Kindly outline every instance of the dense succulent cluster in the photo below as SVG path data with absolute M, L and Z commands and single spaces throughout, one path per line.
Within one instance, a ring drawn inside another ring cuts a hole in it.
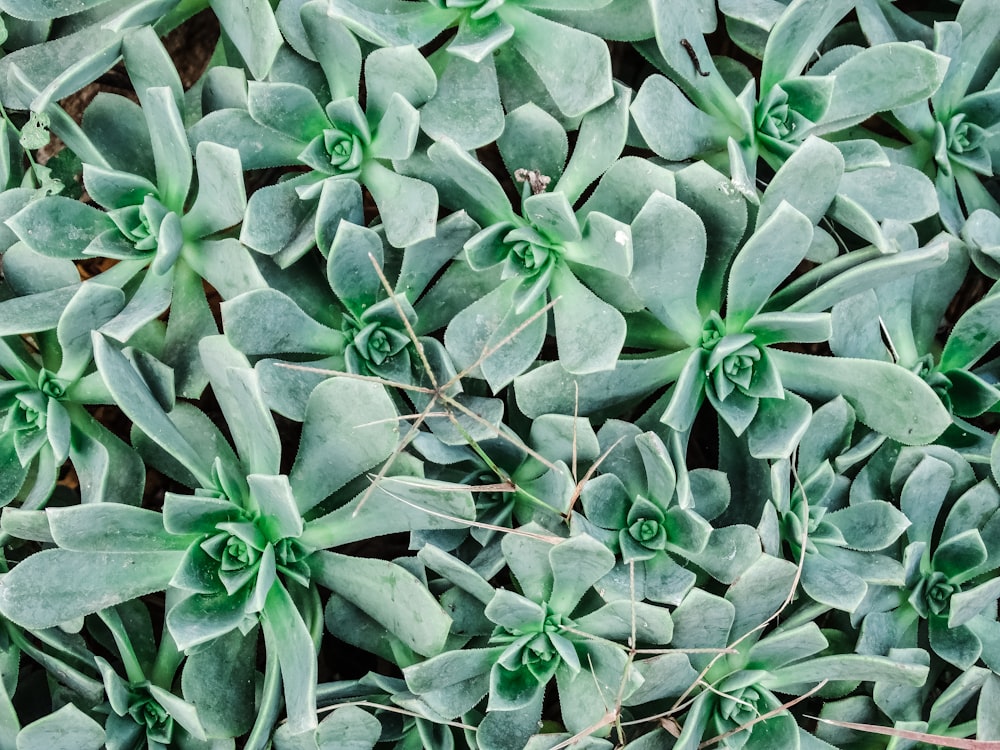
M 882 0 L 149 0 L 0 0 L 0 542 L 0 747 L 21 750 L 374 750 L 587 750 L 897 748 L 1000 740 L 1000 291 L 1000 0 L 968 0 L 923 11 Z M 204 29 L 218 37 L 203 66 L 169 54 L 164 42 Z

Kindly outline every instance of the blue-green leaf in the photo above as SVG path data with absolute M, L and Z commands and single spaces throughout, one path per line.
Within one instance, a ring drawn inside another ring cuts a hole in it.
M 54 549 L 39 552 L 20 563 L 0 580 L 0 612 L 20 626 L 35 629 L 54 627 L 68 621 L 166 588 L 184 553 L 179 551 L 140 552 L 97 552 Z
M 921 379 L 904 368 L 890 363 L 844 358 L 829 358 L 772 350 L 771 355 L 780 372 L 785 387 L 806 396 L 827 400 L 842 395 L 854 409 L 858 419 L 866 425 L 907 445 L 917 445 L 930 442 L 939 436 L 951 422 L 950 416 L 932 389 Z M 891 400 L 886 398 L 887 393 L 895 394 Z
M 156 169 L 156 179 L 160 201 L 170 210 L 178 214 L 183 212 L 193 173 L 192 158 L 184 125 L 172 93 L 168 87 L 156 87 L 145 90 L 144 111 L 149 130 Z
M 789 204 L 785 203 L 780 205 L 758 228 L 736 256 L 730 271 L 727 298 L 727 325 L 734 324 L 741 327 L 762 308 L 771 294 L 804 258 L 809 249 L 813 234 L 813 225 L 809 218 Z
M 348 556 L 321 550 L 308 558 L 316 582 L 336 593 L 363 611 L 419 654 L 430 657 L 444 649 L 452 621 L 424 585 L 416 577 L 400 566 L 388 561 Z
M 515 5 L 504 7 L 503 18 L 514 27 L 513 45 L 535 70 L 561 112 L 568 117 L 580 116 L 612 98 L 615 94 L 612 82 L 610 57 L 606 44 L 597 37 L 533 14 Z
M 438 212 L 438 197 L 436 189 L 428 182 L 394 172 L 377 162 L 368 162 L 363 169 L 363 180 L 378 207 L 388 242 L 396 247 L 404 247 L 433 236 Z
M 145 434 L 193 474 L 204 487 L 212 487 L 210 462 L 212 457 L 201 455 L 188 441 L 164 411 L 144 380 L 124 356 L 99 333 L 95 333 L 93 338 L 95 361 L 116 403 Z
M 268 593 L 261 619 L 261 623 L 267 647 L 276 651 L 282 675 L 282 682 L 289 725 L 292 732 L 301 732 L 317 727 L 316 705 L 317 662 L 313 639 L 294 602 L 282 584 L 273 585 Z
M 5 222 L 25 245 L 43 255 L 73 260 L 85 257 L 84 253 L 89 243 L 102 232 L 114 228 L 114 224 L 105 213 L 84 203 L 60 196 L 51 196 L 30 203 Z
M 344 378 L 333 378 L 318 385 L 312 392 L 308 401 L 299 450 L 289 478 L 301 512 L 305 512 L 363 471 L 373 467 L 392 453 L 398 439 L 396 411 L 384 389 L 379 384 Z
M 25 726 L 17 735 L 16 750 L 99 750 L 105 747 L 106 734 L 103 728 L 93 719 L 83 712 L 72 703 L 67 703 L 57 710 Z
M 267 0 L 211 0 L 210 4 L 227 36 L 239 51 L 255 79 L 263 80 L 269 71 L 283 42 L 273 11 Z
M 555 301 L 554 314 L 559 360 L 567 371 L 574 373 L 587 373 L 613 369 L 624 343 L 626 332 L 625 318 L 616 309 L 596 296 L 579 281 L 568 268 L 559 264 L 554 271 L 550 286 L 550 293 Z

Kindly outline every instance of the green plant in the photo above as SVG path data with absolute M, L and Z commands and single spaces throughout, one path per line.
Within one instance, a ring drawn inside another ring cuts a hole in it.
M 334 750 L 475 750 L 985 747 L 1000 739 L 1000 496 L 997 149 L 998 0 L 969 0 L 928 10 L 882 0 L 666 2 L 658 0 L 0 0 L 0 573 L 0 747 L 21 750 Z

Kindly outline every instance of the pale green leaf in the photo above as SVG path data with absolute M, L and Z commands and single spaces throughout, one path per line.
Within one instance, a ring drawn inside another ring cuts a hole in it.
M 17 735 L 16 750 L 99 750 L 105 746 L 105 731 L 99 724 L 70 702 L 59 709 L 25 726 Z
M 145 552 L 97 552 L 54 549 L 39 552 L 20 563 L 0 581 L 0 613 L 25 628 L 50 628 L 73 619 L 166 588 L 184 553 L 179 551 Z
M 395 409 L 384 389 L 379 384 L 344 378 L 331 378 L 317 386 L 312 392 L 308 401 L 299 450 L 289 478 L 301 512 L 305 512 L 363 471 L 372 468 L 391 454 L 398 439 L 398 428 Z
M 823 357 L 772 350 L 770 354 L 781 375 L 783 384 L 787 389 L 808 397 L 828 400 L 840 395 L 852 406 L 859 420 L 870 427 L 907 445 L 917 445 L 930 442 L 939 436 L 951 422 L 950 416 L 932 389 L 921 379 L 906 369 L 891 363 L 857 359 Z M 894 394 L 892 399 L 886 400 L 886 393 Z
M 309 562 L 316 582 L 336 593 L 363 611 L 419 654 L 429 656 L 440 653 L 444 648 L 451 624 L 451 620 L 427 589 L 417 578 L 403 568 L 388 561 L 347 556 L 321 550 L 310 557 Z

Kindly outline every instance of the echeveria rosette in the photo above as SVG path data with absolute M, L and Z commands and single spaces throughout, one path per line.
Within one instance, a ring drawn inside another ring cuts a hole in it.
M 927 665 L 901 664 L 887 657 L 840 653 L 814 622 L 794 623 L 794 613 L 785 623 L 761 637 L 760 625 L 787 605 L 785 599 L 797 576 L 795 564 L 766 554 L 757 558 L 726 591 L 724 598 L 695 587 L 671 614 L 675 630 L 669 647 L 681 651 L 688 648 L 733 649 L 728 653 L 689 653 L 690 665 L 679 665 L 675 654 L 666 654 L 637 661 L 635 667 L 646 681 L 626 702 L 637 718 L 662 698 L 680 695 L 670 672 L 691 667 L 702 675 L 686 713 L 679 717 L 682 729 L 673 747 L 694 750 L 704 742 L 715 739 L 727 748 L 797 748 L 815 738 L 809 737 L 787 710 L 779 710 L 789 695 L 803 695 L 822 682 L 852 684 L 862 681 L 912 686 L 922 685 L 928 675 Z M 657 728 L 652 735 L 666 743 L 666 730 Z M 693 693 L 684 689 L 694 681 L 686 680 L 681 688 L 689 698 Z
M 380 236 L 371 230 L 344 222 L 339 225 L 327 251 L 327 282 L 345 308 L 342 323 L 345 366 L 350 373 L 380 377 L 395 383 L 411 384 L 440 378 L 443 385 L 455 374 L 448 357 L 438 340 L 428 336 L 419 336 L 415 345 L 413 334 L 422 327 L 412 303 L 419 299 L 433 275 L 459 251 L 461 242 L 475 231 L 475 224 L 459 214 L 440 224 L 440 235 L 409 245 L 403 252 L 404 261 L 394 281 L 398 291 L 390 296 L 383 282 L 386 271 L 387 254 Z M 438 370 L 427 375 L 416 346 L 421 346 L 424 359 Z
M 398 321 L 399 316 L 394 307 L 391 311 L 374 311 L 361 319 L 348 318 L 344 320 L 343 332 L 348 343 L 344 353 L 348 372 L 373 375 L 397 382 L 406 381 L 412 377 L 410 356 L 407 350 L 411 342 L 407 332 L 392 325 Z
M 603 457 L 598 475 L 585 482 L 580 497 L 580 511 L 573 516 L 573 530 L 588 533 L 604 543 L 618 558 L 613 573 L 600 583 L 605 598 L 639 599 L 677 605 L 699 580 L 695 568 L 701 568 L 717 580 L 729 583 L 760 554 L 760 543 L 752 527 L 741 525 L 713 528 L 709 522 L 724 512 L 729 502 L 729 485 L 724 473 L 706 469 L 688 471 L 680 457 L 681 444 L 675 433 L 663 439 L 651 432 L 642 432 L 632 424 L 611 420 L 599 433 Z
M 692 409 L 691 399 L 700 400 L 697 394 L 703 393 L 714 409 L 737 435 L 742 434 L 756 416 L 761 399 L 784 399 L 784 393 L 779 374 L 776 370 L 768 352 L 751 329 L 728 333 L 726 323 L 712 310 L 703 328 L 700 347 L 695 350 L 678 379 L 675 401 L 671 401 L 663 418 L 666 424 L 681 432 L 689 430 L 692 424 L 690 420 L 697 408 Z
M 994 671 L 1000 663 L 996 601 L 1000 593 L 998 530 L 1000 526 L 1000 493 L 992 479 L 978 480 L 969 463 L 954 450 L 935 445 L 926 449 L 904 449 L 892 469 L 891 487 L 898 494 L 900 510 L 913 522 L 906 532 L 907 543 L 903 551 L 905 585 L 881 590 L 872 600 L 873 609 L 862 622 L 859 653 L 887 653 L 889 647 L 929 647 L 933 653 L 961 670 L 969 669 L 981 659 Z
M 287 659 L 290 653 L 305 649 L 311 654 L 315 645 L 303 617 L 321 618 L 320 612 L 302 614 L 277 573 L 276 556 L 265 540 L 261 545 L 265 552 L 255 561 L 261 565 L 243 566 L 247 580 L 230 595 L 225 587 L 233 584 L 240 571 L 228 559 L 219 562 L 203 551 L 202 545 L 230 529 L 224 519 L 249 517 L 263 525 L 274 524 L 274 518 L 247 511 L 229 500 L 204 497 L 175 499 L 164 514 L 114 503 L 101 503 L 50 511 L 23 511 L 4 519 L 15 536 L 19 524 L 40 525 L 30 514 L 46 513 L 41 522 L 57 548 L 34 556 L 15 578 L 6 580 L 4 607 L 11 619 L 28 627 L 43 627 L 94 612 L 100 606 L 112 606 L 149 593 L 175 587 L 183 596 L 167 611 L 167 628 L 176 647 L 183 650 L 209 643 L 240 627 L 249 632 L 260 616 L 265 618 L 265 638 L 273 658 Z M 285 690 L 290 722 L 303 727 L 315 722 L 313 691 L 316 676 L 307 669 L 311 662 L 300 658 L 295 673 L 285 674 Z M 60 607 L 41 612 L 17 602 L 19 586 L 40 586 L 61 597 Z M 284 624 L 279 641 L 266 623 L 273 620 Z M 280 699 L 273 689 L 262 700 L 273 703 Z M 272 534 L 284 539 L 280 525 Z M 283 559 L 282 573 L 291 567 Z M 264 476 L 258 485 L 273 479 Z M 270 491 L 268 500 L 278 494 Z
M 485 307 L 508 307 L 486 345 L 493 346 L 535 314 L 535 319 L 518 335 L 536 345 L 519 353 L 519 362 L 498 372 L 491 365 L 507 356 L 503 348 L 481 364 L 483 374 L 495 392 L 525 369 L 538 356 L 544 337 L 545 315 L 537 315 L 547 302 L 555 300 L 556 337 L 560 358 L 569 371 L 578 372 L 608 369 L 616 359 L 624 342 L 625 322 L 621 314 L 582 285 L 571 269 L 569 262 L 587 263 L 592 250 L 580 244 L 595 238 L 579 226 L 565 197 L 558 193 L 528 197 L 524 203 L 524 216 L 489 226 L 467 243 L 466 250 L 470 266 L 476 270 L 484 270 L 502 263 L 501 285 L 479 303 L 475 303 L 457 316 L 446 333 L 446 345 L 462 336 L 466 317 L 481 314 Z M 628 234 L 624 226 L 621 231 L 620 249 L 626 254 Z M 556 221 L 548 222 L 546 214 L 557 217 Z M 467 357 L 459 356 L 461 363 L 466 364 Z M 622 269 L 628 266 L 627 260 L 623 258 Z M 587 323 L 588 333 L 582 332 Z
M 59 470 L 69 457 L 80 480 L 80 488 L 85 502 L 115 497 L 119 502 L 136 503 L 141 493 L 144 472 L 138 455 L 87 413 L 84 405 L 113 403 L 113 399 L 93 369 L 89 330 L 112 318 L 126 303 L 121 290 L 97 284 L 82 285 L 78 283 L 52 290 L 40 289 L 37 294 L 7 299 L 0 304 L 7 335 L 0 343 L 0 369 L 7 377 L 0 381 L 0 452 L 3 468 L 0 486 L 0 505 L 16 499 L 23 508 L 42 508 L 54 488 Z M 20 281 L 41 280 L 47 272 L 24 273 L 24 268 L 15 271 L 12 254 L 10 273 Z M 31 334 L 33 346 L 14 334 Z
M 848 502 L 847 492 L 850 482 L 845 473 L 860 457 L 867 457 L 882 443 L 869 434 L 853 445 L 857 421 L 853 410 L 843 398 L 838 397 L 816 409 L 796 446 L 794 472 L 790 459 L 781 459 L 771 464 L 771 483 L 758 528 L 766 553 L 802 563 L 801 588 L 808 596 L 822 605 L 853 613 L 858 612 L 870 589 L 888 585 L 902 585 L 904 576 L 895 544 L 910 523 L 894 505 L 881 498 L 858 497 Z
M 467 149 L 477 148 L 497 138 L 503 129 L 503 109 L 512 110 L 524 103 L 517 92 L 528 82 L 535 101 L 554 114 L 573 121 L 613 97 L 610 54 L 604 41 L 597 36 L 545 17 L 554 4 L 543 0 L 431 0 L 415 2 L 396 0 L 333 0 L 332 13 L 362 38 L 380 46 L 427 45 L 451 28 L 458 30 L 432 58 L 439 72 L 440 90 L 423 108 L 423 128 L 434 138 L 450 137 Z M 610 4 L 608 0 L 565 0 L 555 10 L 596 10 Z M 473 110 L 465 106 L 471 91 L 477 92 Z
M 996 130 L 1000 123 L 992 103 L 1000 91 L 996 58 L 989 50 L 1000 30 L 996 3 L 991 0 L 978 0 L 962 4 L 954 21 L 937 22 L 934 28 L 934 51 L 947 62 L 947 72 L 939 89 L 926 100 L 904 108 L 893 108 L 893 123 L 912 145 L 899 144 L 892 157 L 902 163 L 917 167 L 934 179 L 940 205 L 940 221 L 948 231 L 958 234 L 966 218 L 980 208 L 998 213 L 1000 205 L 982 182 L 997 174 Z
M 644 141 L 660 156 L 675 161 L 698 157 L 729 173 L 736 188 L 755 201 L 758 160 L 762 160 L 775 170 L 811 135 L 826 135 L 846 131 L 877 113 L 922 100 L 935 91 L 943 78 L 945 60 L 924 48 L 897 42 L 831 56 L 832 63 L 815 65 L 806 76 L 802 72 L 819 46 L 853 4 L 847 0 L 820 4 L 803 0 L 790 4 L 775 21 L 768 35 L 759 82 L 744 74 L 731 75 L 731 64 L 716 66 L 705 43 L 696 12 L 682 4 L 658 4 L 654 10 L 656 41 L 644 43 L 643 50 L 668 76 L 651 76 L 643 83 L 631 110 Z M 903 81 L 888 76 L 902 57 L 910 74 Z M 880 210 L 874 204 L 866 207 L 875 215 Z
M 594 711 L 600 711 L 609 690 L 626 697 L 641 684 L 622 644 L 631 635 L 641 641 L 669 642 L 672 629 L 668 611 L 641 602 L 631 603 L 640 614 L 637 632 L 631 633 L 627 602 L 595 603 L 587 595 L 594 584 L 614 566 L 614 555 L 585 533 L 554 544 L 532 536 L 509 534 L 500 543 L 509 566 L 519 585 L 520 593 L 498 588 L 485 604 L 484 615 L 496 626 L 484 647 L 447 651 L 403 670 L 409 689 L 443 717 L 465 714 L 488 695 L 484 717 L 477 727 L 477 743 L 485 750 L 519 749 L 537 732 L 546 685 L 555 677 L 563 723 L 569 732 L 594 732 Z M 522 530 L 540 532 L 542 527 L 527 525 Z
M 147 132 L 137 133 L 125 123 L 135 117 L 134 105 L 113 99 L 107 103 L 118 117 L 117 147 L 127 156 L 108 150 L 105 156 L 92 142 L 83 173 L 87 193 L 104 210 L 57 195 L 31 203 L 7 221 L 25 245 L 41 254 L 65 259 L 112 258 L 120 262 L 94 279 L 99 283 L 128 290 L 126 305 L 113 318 L 98 325 L 103 332 L 125 342 L 173 305 L 164 336 L 162 357 L 176 369 L 179 393 L 196 396 L 204 388 L 205 375 L 189 348 L 202 336 L 216 332 L 202 284 L 204 278 L 225 298 L 267 284 L 245 247 L 223 233 L 241 222 L 246 201 L 241 162 L 236 150 L 213 143 L 199 144 L 195 152 L 196 172 L 175 93 L 169 85 L 146 89 L 141 95 Z M 102 131 L 89 134 L 101 144 L 108 134 Z M 136 160 L 136 152 L 148 159 Z
M 48 370 L 39 368 L 36 383 L 30 384 L 15 380 L 4 381 L 0 386 L 0 411 L 3 415 L 1 428 L 4 435 L 9 438 L 22 468 L 26 469 L 36 458 L 42 447 L 48 445 L 53 453 L 53 459 L 58 466 L 68 458 L 70 443 L 70 415 L 62 401 L 66 398 L 66 384 L 61 382 Z
M 988 353 L 1000 339 L 997 317 L 1000 298 L 993 289 L 965 310 L 952 326 L 942 345 L 939 327 L 954 296 L 959 293 L 970 267 L 969 244 L 963 245 L 949 235 L 938 235 L 927 245 L 942 244 L 947 250 L 946 261 L 940 265 L 912 276 L 904 276 L 838 303 L 833 309 L 834 333 L 831 339 L 831 350 L 838 356 L 893 361 L 918 375 L 932 388 L 952 417 L 953 424 L 938 441 L 970 453 L 988 451 L 994 436 L 967 421 L 995 408 L 1000 398 Z M 918 252 L 916 231 L 908 225 L 892 226 L 887 222 L 885 234 L 899 247 L 902 255 Z
M 112 609 L 101 612 L 101 617 L 111 626 L 122 655 L 127 678 L 121 677 L 106 659 L 94 657 L 102 678 L 110 709 L 106 722 L 107 746 L 130 750 L 147 747 L 151 750 L 164 750 L 174 743 L 206 741 L 207 737 L 194 705 L 149 679 L 145 673 L 128 638 L 118 613 Z
M 411 158 L 421 129 L 418 108 L 434 93 L 438 82 L 428 62 L 411 45 L 373 51 L 364 60 L 364 105 L 360 104 L 362 54 L 356 39 L 334 20 L 308 3 L 301 11 L 306 34 L 328 84 L 329 100 L 321 102 L 310 88 L 296 81 L 251 81 L 246 89 L 245 108 L 231 106 L 211 112 L 192 128 L 192 140 L 226 143 L 238 149 L 248 169 L 303 165 L 312 171 L 281 183 L 264 187 L 251 197 L 240 239 L 248 246 L 267 255 L 278 254 L 281 265 L 288 265 L 311 248 L 314 231 L 355 215 L 342 204 L 361 194 L 356 184 L 364 185 L 377 205 L 387 239 L 394 247 L 403 247 L 433 236 L 438 210 L 438 196 L 430 183 L 396 172 L 393 165 Z M 331 200 L 324 204 L 323 191 L 331 190 Z M 342 182 L 326 188 L 328 181 Z
M 887 658 L 869 657 L 868 662 L 852 654 L 821 653 L 830 645 L 815 623 L 808 624 L 766 637 L 733 655 L 724 656 L 710 668 L 703 680 L 712 687 L 697 694 L 688 710 L 681 734 L 673 747 L 694 750 L 705 740 L 721 737 L 720 746 L 733 749 L 762 750 L 776 746 L 798 748 L 815 739 L 800 727 L 791 713 L 780 708 L 787 702 L 786 695 L 804 693 L 803 685 L 812 687 L 826 680 L 897 682 L 913 686 L 924 683 L 927 673 L 926 666 L 899 664 Z M 791 637 L 796 637 L 795 647 L 788 644 Z
M 871 716 L 872 704 L 893 721 L 896 729 L 927 734 L 933 737 L 976 737 L 981 740 L 988 735 L 998 684 L 998 676 L 989 669 L 974 666 L 956 674 L 956 678 L 942 690 L 935 690 L 930 682 L 919 688 L 888 685 L 875 686 L 871 702 L 852 702 L 851 698 L 828 702 L 819 714 L 820 719 L 837 717 L 840 721 L 865 720 L 864 715 Z M 929 656 L 923 649 L 901 649 L 892 651 L 896 658 L 917 663 L 927 663 Z M 822 739 L 833 740 L 825 731 L 817 730 Z
M 787 395 L 770 344 L 827 339 L 830 333 L 829 315 L 823 313 L 769 314 L 762 312 L 769 296 L 803 258 L 813 238 L 812 221 L 785 201 L 758 218 L 757 229 L 734 255 L 729 268 L 724 320 L 717 311 L 722 308 L 721 299 L 712 300 L 705 290 L 717 270 L 703 252 L 705 232 L 698 215 L 679 202 L 661 194 L 653 197 L 633 224 L 636 246 L 643 255 L 633 283 L 653 314 L 670 329 L 678 332 L 687 344 L 686 358 L 661 419 L 675 431 L 688 432 L 703 400 L 707 399 L 736 436 L 743 434 L 761 410 L 781 409 Z M 697 253 L 689 245 L 682 260 L 665 247 L 685 240 L 689 232 L 696 240 Z M 684 233 L 664 233 L 665 226 L 684 226 Z M 654 253 L 663 253 L 662 259 L 652 257 Z
M 168 533 L 194 538 L 171 580 L 171 586 L 190 593 L 168 611 L 167 624 L 179 648 L 186 650 L 223 635 L 236 627 L 247 633 L 266 610 L 268 601 L 288 600 L 288 593 L 271 595 L 275 586 L 287 587 L 291 583 L 304 587 L 309 586 L 309 568 L 304 560 L 314 551 L 298 542 L 304 527 L 287 477 L 251 474 L 245 478 L 245 483 L 224 479 L 219 474 L 221 463 L 216 468 L 217 475 L 232 497 L 217 489 L 210 493 L 203 490 L 196 496 L 182 496 L 169 493 L 164 501 L 163 524 Z
M 843 487 L 829 462 L 825 461 L 791 489 L 790 461 L 783 459 L 772 468 L 775 485 L 771 502 L 765 508 L 760 527 L 765 550 L 802 563 L 801 587 L 808 596 L 821 604 L 848 612 L 855 612 L 868 594 L 869 585 L 903 585 L 904 570 L 890 548 L 909 526 L 906 517 L 888 502 L 877 500 L 841 506 Z
M 920 363 L 923 367 L 919 372 L 934 387 L 939 385 L 945 405 L 958 417 L 971 418 L 995 409 L 1000 399 L 1000 391 L 989 373 L 993 360 L 984 360 L 990 350 L 1000 339 L 1000 330 L 997 326 L 997 312 L 1000 307 L 1000 294 L 994 289 L 970 307 L 953 325 L 936 366 L 926 355 Z M 940 378 L 937 383 L 930 379 L 936 376 Z
M 445 333 L 445 343 L 460 369 L 478 364 L 477 370 L 496 392 L 531 365 L 540 352 L 546 335 L 546 315 L 540 312 L 552 300 L 556 343 L 561 363 L 571 372 L 590 372 L 612 368 L 624 343 L 626 326 L 623 314 L 584 285 L 577 275 L 586 279 L 590 271 L 607 272 L 624 280 L 632 266 L 631 235 L 628 225 L 595 211 L 579 217 L 571 206 L 589 182 L 601 173 L 583 176 L 577 162 L 586 160 L 585 145 L 578 148 L 552 191 L 531 194 L 530 182 L 525 182 L 520 214 L 515 212 L 497 179 L 452 142 L 442 141 L 428 149 L 431 161 L 449 183 L 449 200 L 461 202 L 483 229 L 465 243 L 466 259 L 472 269 L 485 273 L 500 269 L 500 284 L 454 316 Z M 620 148 L 614 154 L 601 171 L 616 158 Z M 598 150 L 595 156 L 602 161 L 605 154 Z M 479 363 L 483 352 L 493 352 Z
M 435 236 L 406 247 L 398 266 L 379 232 L 342 220 L 333 231 L 322 231 L 320 249 L 326 257 L 325 285 L 315 294 L 301 296 L 313 303 L 308 313 L 290 295 L 276 289 L 256 290 L 221 304 L 225 336 L 239 350 L 250 357 L 270 356 L 256 364 L 263 377 L 269 405 L 283 415 L 301 421 L 310 388 L 326 378 L 324 372 L 295 370 L 280 365 L 290 360 L 315 368 L 383 378 L 398 386 L 416 385 L 432 387 L 431 375 L 441 387 L 455 378 L 456 370 L 442 344 L 430 335 L 415 336 L 423 355 L 419 354 L 413 336 L 430 332 L 414 309 L 413 299 L 420 303 L 439 270 L 461 251 L 462 245 L 479 227 L 461 211 L 437 223 Z M 403 389 L 403 394 L 415 403 L 425 401 L 427 395 Z M 482 413 L 485 401 L 466 400 L 466 406 Z M 448 395 L 454 397 L 462 393 L 461 383 L 449 385 Z M 448 420 L 433 417 L 428 422 L 436 430 Z M 399 292 L 389 296 L 382 279 Z M 477 435 L 482 427 L 472 426 Z

